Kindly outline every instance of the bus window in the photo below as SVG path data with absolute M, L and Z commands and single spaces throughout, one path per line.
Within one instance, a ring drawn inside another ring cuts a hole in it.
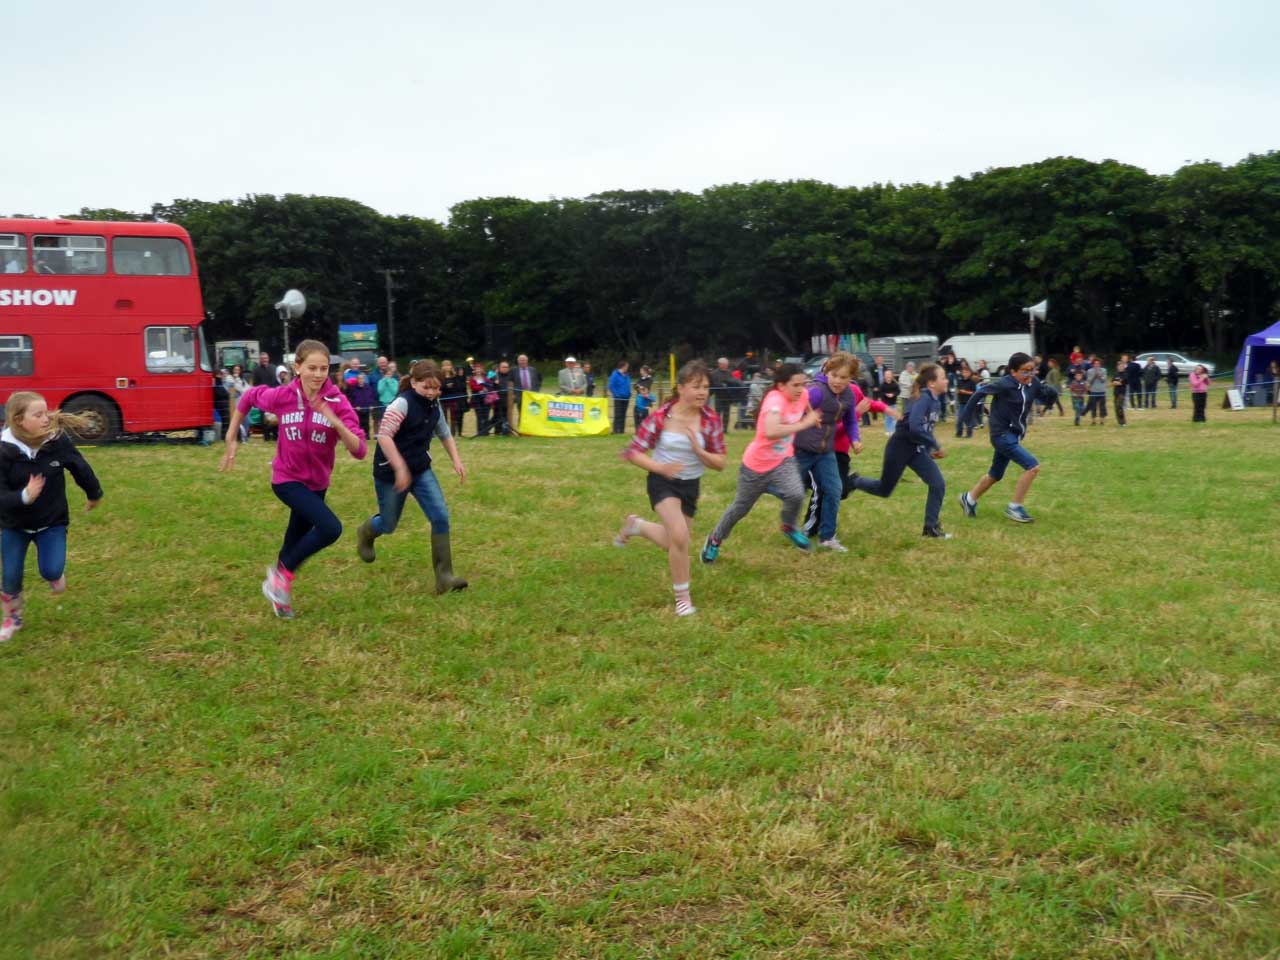
M 28 258 L 25 235 L 4 232 L 0 237 L 0 273 L 7 274 L 26 273 Z
M 195 346 L 195 337 L 193 329 L 188 326 L 173 326 L 171 327 L 147 327 L 144 332 L 146 353 L 146 368 L 149 372 L 164 373 L 192 373 L 196 369 Z
M 29 336 L 17 335 L 0 335 L 0 377 L 11 376 L 32 376 L 34 369 L 33 362 L 32 341 Z
M 106 241 L 104 237 L 83 235 L 67 236 L 38 235 L 33 237 L 34 266 L 37 273 L 56 275 L 97 275 L 106 273 Z
M 199 348 L 199 363 L 201 371 L 206 372 L 212 372 L 213 368 L 212 360 L 204 333 L 204 328 L 202 326 L 197 328 Z
M 112 260 L 114 273 L 122 275 L 169 276 L 191 276 L 190 259 L 186 248 L 180 239 L 155 237 L 117 237 L 112 240 Z

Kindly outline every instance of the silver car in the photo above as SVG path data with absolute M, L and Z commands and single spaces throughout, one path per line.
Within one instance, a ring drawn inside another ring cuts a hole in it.
M 1192 359 L 1181 354 L 1168 351 L 1159 351 L 1139 354 L 1135 358 L 1136 362 L 1145 366 L 1148 359 L 1154 359 L 1163 372 L 1167 372 L 1169 362 L 1172 362 L 1181 375 L 1186 376 L 1195 370 L 1197 366 L 1204 366 L 1211 377 L 1215 372 L 1215 365 L 1209 362 Z

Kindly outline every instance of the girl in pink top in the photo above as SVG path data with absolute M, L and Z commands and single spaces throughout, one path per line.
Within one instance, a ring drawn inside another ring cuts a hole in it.
M 1210 381 L 1207 369 L 1204 365 L 1198 365 L 1189 376 L 1189 381 L 1193 404 L 1193 422 L 1206 422 L 1207 393 Z
M 291 509 L 290 517 L 277 562 L 269 567 L 261 589 L 278 617 L 292 618 L 291 589 L 295 574 L 305 560 L 338 540 L 343 529 L 340 521 L 324 502 L 339 441 L 356 460 L 366 457 L 366 439 L 353 408 L 341 391 L 328 379 L 329 353 L 325 344 L 305 339 L 296 349 L 297 379 L 282 387 L 253 386 L 241 396 L 228 429 L 226 447 L 219 469 L 225 472 L 233 467 L 238 446 L 236 429 L 252 407 L 279 416 L 279 435 L 276 455 L 272 462 L 272 490 Z
M 756 435 L 746 449 L 739 471 L 736 497 L 705 542 L 701 555 L 703 563 L 712 563 L 718 558 L 720 547 L 738 521 L 745 517 L 763 493 L 770 492 L 782 499 L 782 532 L 793 545 L 804 550 L 810 549 L 809 539 L 795 527 L 804 496 L 804 488 L 792 452 L 794 434 L 820 423 L 821 413 L 810 408 L 805 374 L 797 365 L 784 363 L 775 368 L 773 389 L 762 400 L 757 420 Z

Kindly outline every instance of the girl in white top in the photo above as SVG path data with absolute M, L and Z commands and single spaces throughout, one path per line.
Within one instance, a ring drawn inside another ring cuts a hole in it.
M 717 414 L 706 405 L 710 391 L 709 370 L 702 361 L 694 360 L 682 367 L 677 376 L 676 397 L 651 413 L 642 423 L 622 456 L 648 472 L 647 485 L 650 502 L 660 522 L 645 521 L 635 514 L 629 515 L 614 540 L 615 546 L 624 547 L 631 537 L 641 536 L 667 552 L 675 596 L 676 614 L 683 617 L 697 612 L 691 601 L 689 546 L 702 473 L 707 468 L 723 470 L 726 456 L 722 424 Z

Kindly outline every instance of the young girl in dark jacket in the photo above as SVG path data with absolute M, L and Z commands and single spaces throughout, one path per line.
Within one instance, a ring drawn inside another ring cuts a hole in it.
M 873 479 L 852 475 L 852 489 L 887 499 L 892 494 L 905 469 L 910 469 L 925 482 L 928 488 L 923 535 L 931 538 L 950 539 L 950 535 L 944 532 L 940 523 L 940 512 L 945 496 L 945 481 L 935 461 L 943 457 L 944 453 L 933 432 L 941 413 L 940 397 L 947 391 L 946 372 L 938 365 L 926 364 L 917 375 L 912 388 L 912 403 L 910 412 L 897 426 L 885 449 L 881 477 Z
M 0 630 L 0 642 L 9 640 L 23 625 L 23 583 L 26 554 L 30 545 L 36 543 L 39 572 L 55 594 L 65 590 L 66 537 L 69 518 L 65 479 L 66 470 L 86 494 L 90 511 L 104 496 L 97 478 L 64 430 L 67 425 L 85 430 L 90 424 L 87 418 L 48 410 L 45 399 L 37 393 L 21 391 L 12 394 L 5 407 L 7 426 L 0 435 L 0 553 L 3 559 L 3 589 L 0 593 L 4 617 Z

